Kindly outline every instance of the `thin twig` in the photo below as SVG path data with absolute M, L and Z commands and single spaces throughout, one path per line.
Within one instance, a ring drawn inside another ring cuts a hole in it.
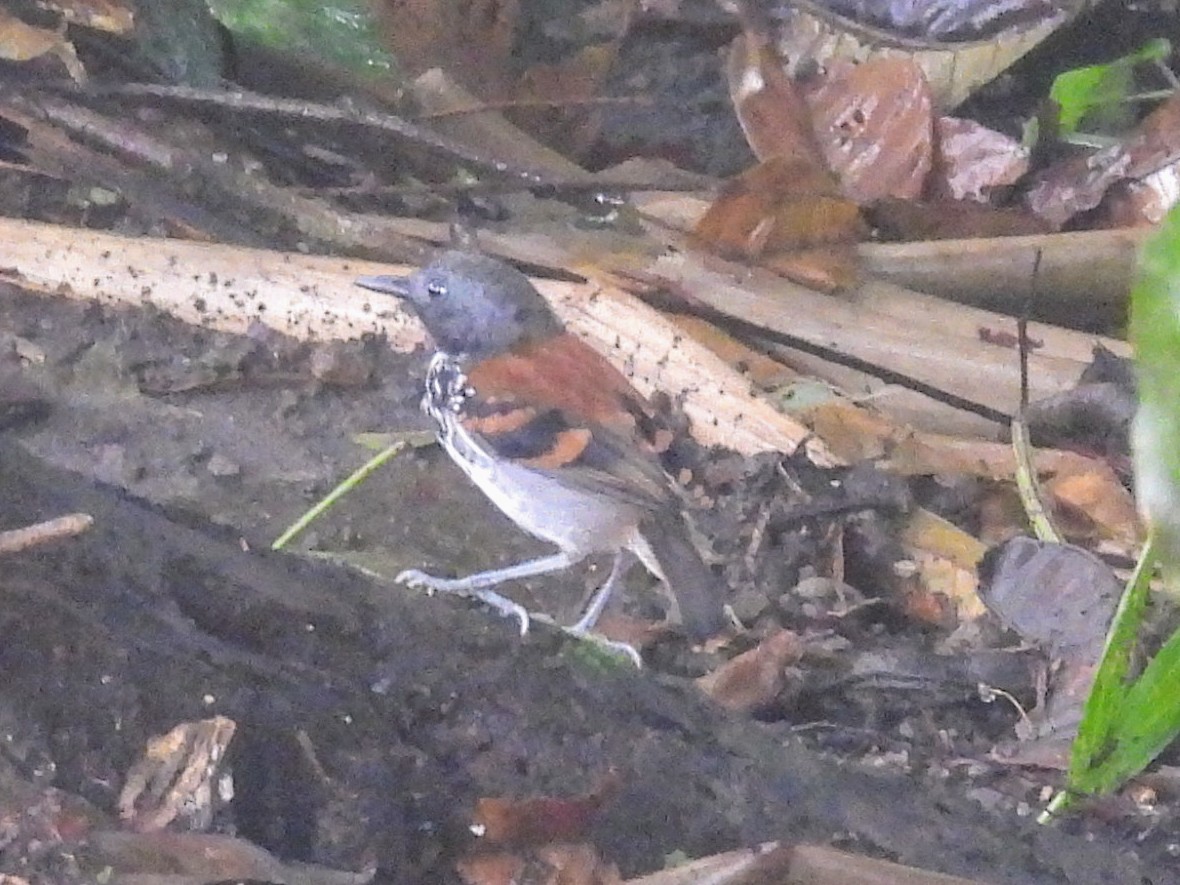
M 94 520 L 92 516 L 82 513 L 74 513 L 31 525 L 23 528 L 0 532 L 0 555 L 15 553 L 59 539 L 78 535 L 87 530 L 93 525 Z
M 302 100 L 280 98 L 242 90 L 223 90 L 151 84 L 123 84 L 115 86 L 100 86 L 90 91 L 96 94 L 127 98 L 156 98 L 222 108 L 234 111 L 276 115 L 323 123 L 344 123 L 391 133 L 446 155 L 456 162 L 468 165 L 484 173 L 520 180 L 532 186 L 545 185 L 547 180 L 541 173 L 479 154 L 469 147 L 396 115 L 379 111 L 347 108 Z

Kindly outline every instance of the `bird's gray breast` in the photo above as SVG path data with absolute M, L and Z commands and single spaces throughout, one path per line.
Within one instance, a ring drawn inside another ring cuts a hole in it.
M 460 364 L 453 356 L 439 352 L 432 360 L 428 369 L 422 407 L 435 423 L 438 440 L 450 457 L 496 506 L 526 531 L 580 555 L 599 550 L 615 550 L 628 545 L 638 517 L 629 507 L 604 496 L 559 481 L 547 474 L 496 456 L 483 439 L 466 428 L 461 421 L 465 406 L 476 394 Z

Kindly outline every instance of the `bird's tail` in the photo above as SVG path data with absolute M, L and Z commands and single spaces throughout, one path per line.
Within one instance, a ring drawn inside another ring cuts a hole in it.
M 640 533 L 649 549 L 636 551 L 648 569 L 662 579 L 675 598 L 679 611 L 680 619 L 687 632 L 696 639 L 704 639 L 721 631 L 726 624 L 721 584 L 706 565 L 689 539 L 688 529 L 678 514 L 664 512 L 640 525 Z

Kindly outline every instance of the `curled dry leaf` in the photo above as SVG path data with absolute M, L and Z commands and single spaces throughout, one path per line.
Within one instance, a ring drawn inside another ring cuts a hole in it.
M 830 178 L 804 161 L 781 156 L 772 158 L 750 169 L 724 186 L 720 195 L 698 222 L 694 234 L 721 254 L 729 257 L 751 259 L 771 253 L 838 243 L 850 243 L 859 238 L 862 228 L 857 207 L 834 192 L 834 185 Z
M 19 62 L 28 61 L 44 55 L 55 55 L 63 64 L 72 79 L 79 83 L 86 82 L 87 76 L 74 47 L 65 37 L 63 33 L 29 25 L 0 8 L 0 59 Z
M 698 243 L 724 256 L 737 259 L 757 260 L 791 279 L 823 289 L 849 288 L 859 279 L 857 260 L 851 246 L 867 232 L 856 206 L 836 193 L 834 183 L 828 174 L 799 157 L 773 157 L 727 183 L 716 200 L 698 222 L 693 234 Z
M 1148 227 L 1160 224 L 1171 207 L 1180 202 L 1180 163 L 1173 163 L 1139 180 L 1118 182 L 1108 190 L 1101 204 L 1087 220 L 1091 227 L 1102 228 Z
M 748 143 L 756 157 L 763 161 L 776 157 L 792 158 L 813 177 L 827 172 L 819 145 L 812 128 L 811 113 L 796 85 L 786 73 L 779 57 L 757 35 L 743 34 L 735 39 L 728 52 L 726 72 L 731 101 Z
M 1025 206 L 1059 230 L 1074 216 L 1098 206 L 1109 189 L 1118 182 L 1142 179 L 1180 160 L 1180 92 L 1176 92 L 1142 121 L 1133 134 L 1121 143 L 1085 156 L 1073 157 L 1051 166 L 1037 177 L 1037 181 L 1025 195 Z
M 930 193 L 958 200 L 969 200 L 986 203 L 993 189 L 1015 183 L 1029 169 L 1029 150 L 1014 139 L 971 120 L 942 115 L 935 122 L 936 153 L 930 183 Z
M 892 199 L 885 199 L 874 205 L 867 214 L 879 238 L 884 241 L 923 241 L 927 240 L 985 238 L 1009 236 L 1028 236 L 1049 233 L 1048 226 L 1043 220 L 1020 208 L 999 208 L 970 201 L 944 199 L 928 202 Z M 983 333 L 979 338 L 990 343 L 1001 343 L 987 338 Z
M 477 855 L 459 860 L 456 870 L 465 885 L 515 885 L 522 882 L 579 885 L 622 885 L 623 880 L 615 866 L 602 860 L 594 848 L 583 844 L 556 844 L 539 848 L 526 856 L 500 852 Z
M 825 160 L 812 128 L 811 113 L 777 55 L 757 33 L 745 33 L 732 43 L 727 60 L 727 78 L 733 107 L 752 150 L 762 163 L 731 182 L 698 223 L 694 233 L 700 243 L 728 257 L 748 260 L 759 259 L 762 264 L 802 284 L 825 290 L 853 287 L 859 280 L 857 261 L 851 249 L 842 249 L 867 234 L 856 206 L 842 196 Z
M 597 784 L 592 792 L 583 796 L 566 798 L 544 797 L 520 800 L 486 797 L 478 800 L 472 823 L 472 830 L 480 834 L 482 843 L 488 845 L 540 845 L 558 842 L 578 841 L 585 838 L 588 829 L 600 812 L 618 793 L 621 786 L 621 779 L 617 772 L 611 771 Z
M 734 711 L 750 712 L 767 707 L 776 699 L 787 685 L 787 668 L 801 659 L 804 647 L 797 634 L 787 630 L 780 630 L 765 639 L 756 647 L 738 656 L 697 681 L 702 690 L 721 706 Z
M 836 60 L 863 61 L 874 56 L 910 59 L 921 67 L 931 85 L 935 106 L 940 110 L 953 109 L 980 86 L 993 79 L 1084 7 L 1081 3 L 1070 9 L 1058 8 L 1040 0 L 1025 5 L 1036 8 L 1036 14 L 1017 20 L 994 15 L 991 23 L 999 28 L 993 33 L 989 28 L 986 38 L 954 43 L 917 39 L 851 21 L 815 0 L 796 0 L 785 12 L 775 41 L 783 57 L 791 59 L 797 69 L 812 67 L 824 68 Z M 994 13 L 1020 5 L 1023 0 L 1001 3 L 984 0 L 976 8 L 988 7 Z M 860 0 L 849 0 L 864 7 L 919 8 L 919 3 L 864 3 Z
M 66 21 L 80 26 L 117 34 L 125 34 L 134 27 L 134 10 L 123 0 L 39 0 L 38 5 L 58 13 Z
M 1057 6 L 1047 0 L 1007 0 L 1001 3 L 994 0 L 908 0 L 904 2 L 867 2 L 863 0 L 827 0 L 832 10 L 848 16 L 859 22 L 887 29 L 891 32 L 928 40 L 948 42 L 982 39 L 1013 27 L 1033 24 L 1059 13 Z
M 433 68 L 441 68 L 485 100 L 501 100 L 510 97 L 515 77 L 512 59 L 520 6 L 518 0 L 381 0 L 374 4 L 385 40 L 407 71 L 414 76 Z
M 933 156 L 933 111 L 930 91 L 924 74 L 916 64 L 906 59 L 881 57 L 857 65 L 841 63 L 830 66 L 828 72 L 806 91 L 806 101 L 811 113 L 811 123 L 829 169 L 837 175 L 844 195 L 862 205 L 886 197 L 915 199 L 922 194 Z
M 1040 541 L 1027 537 L 1017 537 L 989 551 L 979 565 L 980 595 L 987 607 L 1008 627 L 1055 658 L 1094 661 L 1101 650 L 1109 622 L 1122 592 L 1122 584 L 1106 564 L 1089 552 L 1074 546 Z

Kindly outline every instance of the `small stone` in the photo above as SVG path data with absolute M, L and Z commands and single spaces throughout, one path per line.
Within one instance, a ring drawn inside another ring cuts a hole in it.
M 735 615 L 742 624 L 751 624 L 764 613 L 770 603 L 765 594 L 754 589 L 746 588 L 738 591 L 730 600 L 731 607 Z
M 238 477 L 241 473 L 241 466 L 235 462 L 218 453 L 211 455 L 207 465 L 207 469 L 211 475 L 220 478 Z

